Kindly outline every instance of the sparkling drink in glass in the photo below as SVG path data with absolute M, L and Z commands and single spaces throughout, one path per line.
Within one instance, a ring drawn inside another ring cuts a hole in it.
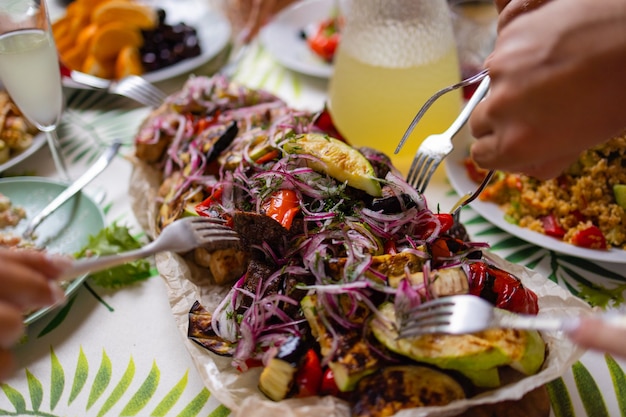
M 34 124 L 38 129 L 46 134 L 55 164 L 58 172 L 65 180 L 69 179 L 60 149 L 56 129 L 63 111 L 63 97 L 58 56 L 52 33 L 45 0 L 3 0 L 0 4 L 0 80 L 9 94 L 26 118 Z

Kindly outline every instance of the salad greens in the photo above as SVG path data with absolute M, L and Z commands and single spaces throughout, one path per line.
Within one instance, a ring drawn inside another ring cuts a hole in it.
M 118 225 L 115 223 L 101 230 L 97 235 L 89 237 L 89 243 L 79 252 L 75 254 L 75 258 L 110 255 L 130 250 L 138 249 L 142 246 L 140 242 L 131 235 L 128 227 Z M 129 262 L 119 266 L 91 274 L 90 277 L 95 284 L 101 287 L 111 289 L 118 289 L 145 280 L 151 276 L 151 266 L 148 260 L 144 259 Z

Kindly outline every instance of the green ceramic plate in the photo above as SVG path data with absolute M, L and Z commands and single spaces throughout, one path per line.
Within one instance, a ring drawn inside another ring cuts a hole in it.
M 105 226 L 104 213 L 92 199 L 84 193 L 80 193 L 75 197 L 67 202 L 51 215 L 36 229 L 35 238 L 35 244 L 53 253 L 74 254 L 83 248 L 88 242 L 89 236 L 97 234 Z M 22 207 L 26 210 L 27 217 L 14 228 L 3 229 L 2 231 L 19 235 L 26 226 L 29 219 L 33 217 L 48 203 L 65 189 L 67 185 L 47 178 L 33 177 L 14 177 L 0 180 L 0 193 L 9 197 L 14 205 Z M 31 313 L 25 320 L 25 324 L 30 324 L 47 313 L 51 309 L 47 308 Z M 71 282 L 65 291 L 68 296 L 78 289 L 86 277 L 86 275 Z

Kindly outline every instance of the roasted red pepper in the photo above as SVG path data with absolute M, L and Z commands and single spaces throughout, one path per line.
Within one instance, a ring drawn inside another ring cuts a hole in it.
M 262 164 L 273 160 L 277 158 L 280 154 L 281 153 L 277 150 L 272 150 L 262 155 L 255 160 L 255 163 L 260 164 Z
M 300 209 L 300 202 L 295 191 L 286 189 L 275 191 L 264 206 L 266 215 L 274 219 L 287 229 L 291 227 L 293 220 Z
M 542 226 L 546 235 L 558 238 L 562 238 L 565 234 L 565 229 L 562 228 L 554 215 L 551 214 L 546 216 L 541 217 Z
M 216 110 L 216 112 L 212 115 L 200 118 L 194 121 L 191 115 L 188 116 L 188 121 L 192 123 L 193 129 L 195 134 L 197 135 L 201 133 L 209 127 L 217 123 L 219 119 L 220 110 Z
M 453 257 L 458 254 L 468 251 L 469 247 L 464 241 L 447 235 L 444 235 L 434 240 L 428 247 L 428 251 L 431 255 L 431 268 L 437 268 L 449 261 Z
M 571 241 L 574 245 L 587 248 L 594 249 L 607 249 L 607 244 L 606 239 L 600 229 L 596 226 L 593 225 L 586 228 L 576 232 L 572 237 Z
M 537 300 L 537 295 L 532 291 L 524 287 L 519 279 L 509 273 L 494 266 L 491 266 L 483 262 L 476 262 L 469 265 L 470 275 L 469 280 L 470 294 L 482 297 L 492 302 L 496 307 L 517 313 L 528 314 L 537 314 L 539 310 Z
M 340 18 L 331 18 L 321 22 L 314 33 L 306 38 L 307 43 L 314 52 L 323 59 L 328 62 L 332 62 L 336 50 L 340 40 L 340 36 L 341 22 Z
M 476 296 L 480 297 L 487 284 L 488 276 L 488 269 L 487 265 L 483 262 L 476 262 L 469 265 L 469 275 L 468 279 L 469 283 L 469 293 Z
M 322 370 L 319 358 L 315 350 L 309 349 L 305 356 L 302 364 L 298 370 L 295 379 L 295 386 L 296 392 L 294 396 L 299 398 L 303 397 L 314 396 L 319 394 L 322 381 Z
M 525 314 L 537 314 L 538 310 L 537 295 L 523 286 L 520 280 L 511 274 L 503 270 L 491 266 L 490 273 L 494 276 L 493 287 L 494 292 L 498 295 L 496 303 L 496 307 L 502 308 L 513 312 Z
M 204 200 L 200 203 L 195 206 L 196 213 L 201 216 L 211 217 L 210 213 L 210 209 L 213 205 L 221 203 L 221 197 L 223 192 L 222 188 L 213 189 L 211 195 Z

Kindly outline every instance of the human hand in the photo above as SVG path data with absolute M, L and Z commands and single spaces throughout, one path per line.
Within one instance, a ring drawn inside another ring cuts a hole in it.
M 516 17 L 535 9 L 551 0 L 494 0 L 494 2 L 499 14 L 498 23 L 498 28 L 501 29 Z
M 23 320 L 26 313 L 31 310 L 62 302 L 64 298 L 64 293 L 55 280 L 69 264 L 69 260 L 62 257 L 52 257 L 38 251 L 30 250 L 13 250 L 0 248 L 0 310 L 0 381 L 7 377 L 14 367 L 14 360 L 10 351 L 10 347 L 17 342 L 24 332 Z
M 247 43 L 251 41 L 258 33 L 263 26 L 277 13 L 297 0 L 226 0 L 226 12 L 232 23 L 240 42 Z
M 493 52 L 485 63 L 492 80 L 490 92 L 474 111 L 469 122 L 472 133 L 478 139 L 472 146 L 471 155 L 482 168 L 522 172 L 541 179 L 549 178 L 557 175 L 578 158 L 580 152 L 620 134 L 626 126 L 626 116 L 622 110 L 626 97 L 626 43 L 626 11 L 622 0 L 607 0 L 600 3 L 589 0 L 553 0 L 537 10 L 517 17 L 500 32 Z
M 626 328 L 609 324 L 599 319 L 598 318 L 581 318 L 577 326 L 571 329 L 568 329 L 567 333 L 570 339 L 582 347 L 597 351 L 605 352 L 622 358 L 626 358 L 626 343 L 623 342 L 626 340 Z

